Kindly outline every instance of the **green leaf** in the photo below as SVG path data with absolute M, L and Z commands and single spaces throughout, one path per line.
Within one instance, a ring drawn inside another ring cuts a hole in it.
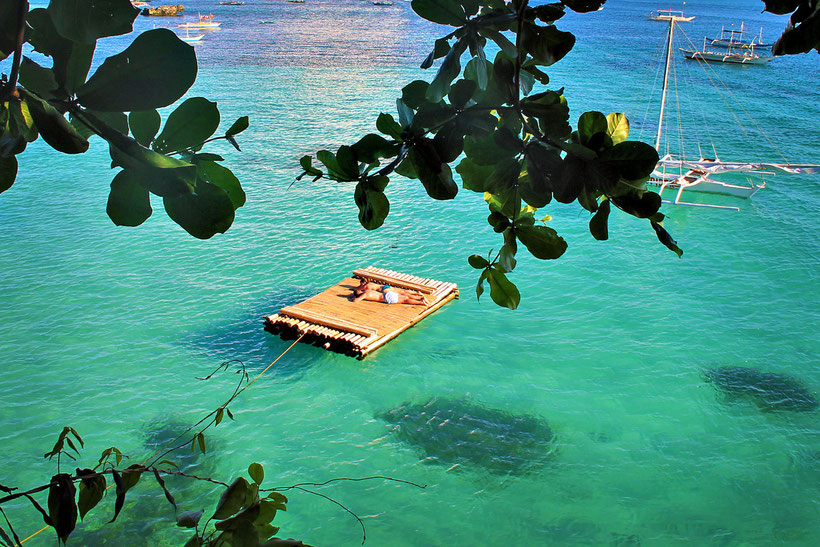
M 240 133 L 245 130 L 249 127 L 249 120 L 248 116 L 244 116 L 237 119 L 225 133 L 226 136 L 232 136 Z
M 117 131 L 127 135 L 128 132 L 128 123 L 127 116 L 121 112 L 101 112 L 87 111 Z M 82 137 L 88 139 L 96 134 L 91 127 L 87 125 L 74 115 L 70 115 L 70 122 L 72 125 Z
M 774 55 L 807 53 L 814 49 L 820 52 L 820 7 L 815 0 L 813 5 L 807 0 L 791 15 L 788 25 L 772 49 Z
M 354 192 L 354 199 L 359 211 L 358 217 L 361 224 L 366 230 L 373 230 L 378 228 L 383 224 L 390 209 L 389 202 L 383 191 L 372 188 L 372 185 L 365 181 L 358 183 Z M 382 176 L 379 178 L 387 179 L 387 177 Z
M 468 262 L 470 266 L 476 269 L 483 269 L 489 266 L 489 262 L 482 256 L 474 254 L 468 257 Z
M 434 199 L 441 200 L 453 199 L 459 190 L 453 179 L 449 165 L 443 163 L 431 141 L 422 141 L 410 150 L 408 157 L 415 166 L 419 179 L 423 184 L 428 195 Z
M 16 49 L 17 41 L 17 23 L 20 12 L 19 10 L 23 7 L 23 3 L 6 1 L 0 3 L 0 61 L 9 56 Z
M 264 477 L 264 470 L 261 464 L 255 462 L 249 465 L 248 471 L 249 475 L 256 484 L 262 484 Z
M 608 129 L 608 119 L 600 112 L 592 111 L 583 113 L 580 117 L 578 123 L 578 132 L 581 144 L 587 146 L 591 139 L 595 136 L 602 133 L 607 133 Z
M 155 151 L 165 154 L 199 146 L 213 134 L 219 126 L 220 114 L 216 103 L 201 97 L 194 97 L 186 100 L 177 107 L 169 116 L 162 131 L 155 139 L 152 146 Z
M 197 159 L 196 164 L 198 168 L 199 175 L 205 180 L 227 192 L 235 210 L 244 205 L 246 201 L 246 196 L 244 191 L 241 186 L 240 182 L 230 169 L 212 161 L 198 161 Z
M 75 503 L 75 499 L 76 489 L 69 474 L 63 473 L 59 473 L 51 478 L 48 497 L 48 514 L 57 533 L 58 538 L 65 544 L 69 536 L 76 526 L 77 516 L 77 507 Z
M 655 231 L 659 241 L 663 244 L 669 249 L 676 253 L 679 258 L 682 256 L 683 252 L 677 245 L 677 243 L 660 224 L 654 221 L 650 221 L 652 226 Z
M 92 477 L 82 478 L 79 489 L 78 503 L 79 515 L 81 519 L 92 509 L 96 506 L 103 496 L 106 488 L 106 478 L 102 475 L 97 475 Z M 87 469 L 81 473 L 79 469 L 77 475 L 88 475 L 93 474 L 93 470 Z
M 480 298 L 484 291 L 484 287 L 483 283 L 485 279 L 487 279 L 488 275 L 488 271 L 485 269 L 480 275 L 476 285 L 476 296 L 478 301 L 480 301 Z
M 641 193 L 635 193 L 618 196 L 611 196 L 612 203 L 622 210 L 630 214 L 639 218 L 649 218 L 658 212 L 662 202 L 660 196 L 654 192 L 645 192 Z
M 420 17 L 436 23 L 453 26 L 460 26 L 467 22 L 467 16 L 461 3 L 457 0 L 412 0 L 411 7 Z
M 178 527 L 187 528 L 196 528 L 201 518 L 204 513 L 204 509 L 199 511 L 185 511 L 177 515 L 176 519 Z
M 100 127 L 103 132 L 102 136 L 109 142 L 109 148 L 112 159 L 116 165 L 121 166 L 133 172 L 142 184 L 152 192 L 163 197 L 170 197 L 191 193 L 196 185 L 197 169 L 195 165 L 157 153 L 142 146 L 134 140 L 109 128 Z
M 138 226 L 151 216 L 152 212 L 148 189 L 143 186 L 135 175 L 127 170 L 123 170 L 116 175 L 112 182 L 107 205 L 107 213 L 111 220 L 118 226 Z
M 200 239 L 208 239 L 218 233 L 224 233 L 230 226 L 234 219 L 234 207 L 227 193 L 223 189 L 201 180 L 196 184 L 195 193 L 163 197 L 163 202 L 167 215 L 190 234 Z M 200 434 L 197 437 L 201 451 L 205 454 L 205 444 L 204 435 Z
M 26 88 L 45 98 L 54 98 L 53 93 L 58 87 L 53 70 L 48 68 L 43 67 L 24 55 L 19 68 L 19 83 Z
M 356 143 L 352 147 L 358 161 L 370 164 L 376 162 L 381 158 L 392 157 L 396 155 L 398 151 L 398 147 L 397 143 L 391 142 L 376 134 L 368 134 L 363 137 Z
M 572 33 L 560 31 L 555 26 L 540 27 L 531 23 L 525 23 L 523 29 L 522 40 L 522 44 L 525 50 L 537 61 L 541 64 L 547 66 L 551 65 L 563 58 L 573 47 L 575 43 L 575 37 Z
M 516 236 L 527 248 L 530 253 L 537 258 L 542 259 L 556 259 L 563 255 L 567 248 L 567 244 L 565 240 L 557 234 L 555 230 L 547 226 L 539 225 L 533 226 L 516 227 L 515 232 Z
M 28 105 L 25 100 L 10 100 L 8 103 L 8 112 L 11 118 L 9 121 L 12 133 L 16 130 L 18 134 L 24 138 L 26 142 L 32 142 L 38 138 L 38 132 L 36 126 Z
M 479 165 L 469 157 L 463 159 L 456 167 L 456 172 L 462 177 L 462 184 L 465 189 L 482 193 L 488 191 L 487 181 L 488 181 L 495 168 L 493 165 Z
M 422 80 L 414 80 L 402 88 L 402 95 L 401 99 L 403 103 L 413 109 L 417 109 L 427 102 L 425 95 L 429 85 L 428 83 Z
M 377 119 L 376 126 L 380 132 L 389 136 L 396 140 L 401 140 L 403 130 L 401 124 L 400 126 L 390 114 L 380 113 Z
M 614 145 L 616 145 L 627 140 L 629 133 L 629 122 L 625 114 L 621 113 L 611 113 L 606 116 L 607 122 L 607 131 Z
M 581 13 L 586 13 L 599 10 L 607 0 L 562 0 L 563 4 L 570 8 L 572 10 Z
M 519 186 L 522 199 L 531 206 L 539 208 L 548 204 L 552 200 L 551 181 L 560 175 L 562 167 L 562 161 L 560 155 L 554 150 L 537 143 L 531 143 L 526 150 L 526 157 L 527 177 L 520 180 Z
M 461 70 L 460 58 L 467 48 L 467 39 L 461 38 L 455 43 L 450 51 L 444 59 L 435 77 L 427 89 L 426 94 L 427 100 L 434 103 L 438 103 L 449 92 L 451 83 L 460 74 Z
M 175 499 L 166 486 L 165 482 L 162 478 L 158 469 L 154 467 L 153 472 L 156 480 L 158 484 L 162 489 L 167 500 L 173 506 L 175 511 L 177 510 L 177 505 Z
M 517 308 L 520 302 L 520 293 L 514 284 L 508 280 L 504 272 L 494 268 L 486 270 L 487 275 L 487 279 L 490 285 L 490 294 L 491 298 L 497 305 L 508 308 L 513 310 Z
M 153 29 L 140 34 L 126 50 L 119 54 L 107 58 L 91 77 L 76 93 L 82 106 L 101 111 L 129 111 L 154 109 L 170 105 L 182 96 L 194 82 L 197 72 L 197 64 L 193 46 L 187 45 L 178 38 L 175 33 L 167 29 Z
M 122 472 L 122 487 L 124 494 L 139 482 L 143 470 L 143 466 L 139 464 L 132 464 L 127 469 Z
M 512 218 L 517 215 L 521 208 L 521 201 L 519 192 L 514 188 L 510 188 L 497 194 L 485 193 L 484 198 L 493 212 L 497 212 L 508 218 Z
M 219 520 L 226 519 L 236 513 L 244 506 L 248 497 L 251 493 L 250 485 L 244 477 L 238 477 L 221 495 L 215 511 L 211 518 Z
M 801 3 L 806 0 L 763 0 L 765 7 L 765 11 L 772 13 L 781 15 L 790 13 L 796 10 Z
M 4 157 L 0 156 L 0 193 L 1 193 L 9 189 L 14 183 L 18 169 L 18 163 L 15 156 Z
M 44 140 L 54 149 L 67 154 L 76 154 L 85 152 L 88 148 L 88 141 L 81 136 L 77 132 L 64 116 L 49 104 L 30 93 L 23 91 L 21 94 L 24 98 L 37 128 Z
M 161 119 L 159 113 L 155 110 L 144 110 L 142 111 L 131 111 L 128 117 L 129 126 L 132 134 L 136 141 L 145 147 L 149 147 L 160 127 L 161 123 Z
M 48 9 L 57 31 L 64 37 L 76 42 L 91 43 L 102 37 L 127 34 L 133 31 L 132 23 L 140 11 L 130 4 L 121 0 L 51 0 Z
M 624 141 L 601 153 L 599 161 L 617 169 L 621 178 L 627 181 L 637 181 L 646 180 L 651 174 L 659 160 L 658 153 L 651 145 L 636 141 Z
M 609 199 L 604 199 L 599 206 L 597 211 L 591 219 L 589 223 L 589 229 L 591 233 L 596 240 L 603 241 L 608 239 L 608 219 L 611 207 Z

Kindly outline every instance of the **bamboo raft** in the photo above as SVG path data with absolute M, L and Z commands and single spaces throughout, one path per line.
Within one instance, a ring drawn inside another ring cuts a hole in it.
M 304 334 L 302 341 L 323 347 L 329 350 L 361 358 L 383 345 L 440 308 L 459 294 L 456 284 L 414 276 L 371 266 L 367 268 L 355 270 L 353 276 L 298 304 L 284 307 L 277 313 L 264 317 L 265 329 L 286 339 L 294 339 Z M 386 304 L 382 302 L 365 301 L 351 302 L 351 295 L 362 279 L 422 293 L 429 303 L 428 307 L 408 304 Z

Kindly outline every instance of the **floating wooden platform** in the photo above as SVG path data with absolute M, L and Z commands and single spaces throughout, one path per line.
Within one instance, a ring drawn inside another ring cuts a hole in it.
M 321 346 L 332 351 L 362 358 L 434 312 L 459 294 L 456 284 L 414 276 L 371 266 L 353 272 L 353 276 L 345 279 L 321 293 L 293 306 L 286 306 L 278 313 L 264 317 L 265 329 L 286 339 L 293 339 L 305 333 L 303 341 Z M 421 292 L 429 303 L 429 307 L 407 304 L 386 304 L 382 302 L 365 301 L 351 302 L 352 290 L 359 285 L 361 279 Z

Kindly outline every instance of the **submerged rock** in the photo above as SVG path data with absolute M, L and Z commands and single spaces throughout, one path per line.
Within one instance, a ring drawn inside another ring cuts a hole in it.
M 764 372 L 754 368 L 731 366 L 727 366 L 708 370 L 705 375 L 705 380 L 712 383 L 725 394 L 732 396 L 741 396 L 751 400 L 763 410 L 772 411 L 786 410 L 791 411 L 811 411 L 816 409 L 820 404 L 813 394 L 796 379 L 788 375 Z
M 500 410 L 488 408 L 463 399 L 433 398 L 426 402 L 417 404 L 409 402 L 376 416 L 395 426 L 393 430 L 401 440 L 417 447 L 431 462 L 458 468 L 480 466 L 493 473 L 504 474 L 522 474 L 545 462 L 552 451 L 554 436 L 548 424 L 542 419 L 528 415 L 514 415 Z

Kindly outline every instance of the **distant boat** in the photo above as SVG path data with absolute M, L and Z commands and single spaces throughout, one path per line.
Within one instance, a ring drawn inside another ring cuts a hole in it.
M 297 3 L 302 4 L 300 3 L 305 3 L 305 0 L 286 0 L 290 3 Z
M 272 20 L 260 20 L 259 23 L 262 24 L 275 24 L 276 21 Z
M 245 2 L 243 1 L 224 1 L 220 2 L 220 5 L 233 6 L 240 6 L 245 4 Z
M 704 45 L 703 50 L 680 49 L 687 59 L 726 63 L 741 64 L 764 64 L 774 58 L 770 55 L 760 55 L 755 53 L 755 45 L 752 43 L 742 46 L 738 45 L 732 46 L 727 46 L 719 51 L 715 50 L 707 50 L 708 38 L 704 38 Z
M 731 29 L 727 30 L 723 26 L 719 38 L 706 38 L 706 42 L 711 46 L 733 48 L 759 48 L 757 49 L 771 48 L 773 44 L 764 44 L 762 38 L 762 27 L 759 35 L 752 35 L 744 30 L 744 23 L 741 22 L 740 30 Z
M 673 10 L 670 9 L 666 10 L 659 10 L 650 12 L 649 19 L 657 21 L 684 21 L 686 22 L 694 20 L 695 16 L 684 16 L 683 10 Z
M 222 24 L 219 22 L 213 21 L 213 14 L 206 15 L 199 15 L 198 21 L 193 22 L 189 22 L 177 25 L 177 28 L 196 29 L 213 29 L 217 28 Z
M 391 6 L 395 4 L 391 1 L 387 0 L 376 0 L 372 1 L 372 4 L 378 6 Z
M 150 5 L 147 2 L 138 0 L 132 0 L 131 3 L 134 8 L 141 9 L 146 8 Z

